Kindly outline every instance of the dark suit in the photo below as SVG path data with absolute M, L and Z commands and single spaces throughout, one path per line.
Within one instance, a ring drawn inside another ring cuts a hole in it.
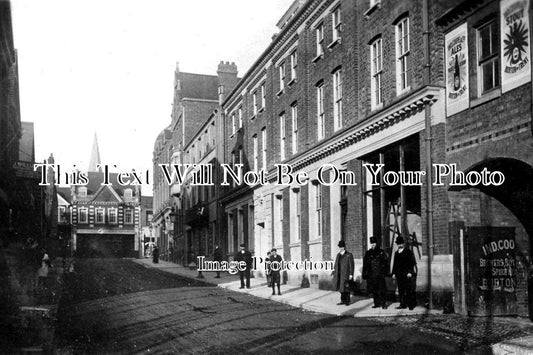
M 388 273 L 388 256 L 386 252 L 378 247 L 374 249 L 369 249 L 365 254 L 363 261 L 363 267 L 362 276 L 367 282 L 367 288 L 369 292 L 373 293 L 374 303 L 375 306 L 386 306 L 386 302 L 385 298 L 386 288 L 385 277 Z
M 391 272 L 396 276 L 401 307 L 405 307 L 414 308 L 416 305 L 416 260 L 412 251 L 405 247 L 400 254 L 397 250 L 394 257 L 393 271 Z M 410 273 L 412 275 L 410 278 L 406 275 Z
M 352 254 L 346 251 L 342 256 L 340 253 L 337 254 L 335 262 L 335 266 L 334 277 L 333 281 L 336 288 L 341 294 L 341 302 L 346 304 L 350 304 L 350 289 L 349 284 L 350 276 L 353 276 L 354 270 L 354 259 Z
M 239 251 L 235 257 L 235 261 L 239 262 L 243 261 L 246 262 L 246 268 L 243 272 L 239 270 L 239 274 L 241 283 L 241 288 L 244 288 L 245 284 L 244 282 L 244 278 L 246 278 L 246 287 L 250 289 L 250 273 L 252 266 L 252 257 L 250 252 L 246 250 L 242 250 L 244 251 Z

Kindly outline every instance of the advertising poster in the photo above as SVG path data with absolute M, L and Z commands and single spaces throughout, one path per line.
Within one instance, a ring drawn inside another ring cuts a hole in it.
M 446 105 L 447 117 L 455 114 L 469 107 L 469 92 L 468 87 L 469 83 L 468 68 L 468 59 L 467 24 L 465 23 L 460 26 L 446 35 L 445 40 L 445 58 L 446 92 Z
M 502 0 L 500 4 L 500 21 L 501 31 L 500 35 L 501 45 L 501 55 L 502 63 L 501 67 L 502 83 L 502 92 L 506 92 L 526 83 L 531 80 L 531 53 L 530 49 L 531 43 L 529 16 L 529 0 Z

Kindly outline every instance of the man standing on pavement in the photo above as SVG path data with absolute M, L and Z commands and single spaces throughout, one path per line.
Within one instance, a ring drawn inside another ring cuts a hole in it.
M 364 254 L 362 276 L 367 281 L 368 291 L 373 293 L 374 305 L 372 308 L 382 307 L 383 309 L 387 308 L 385 296 L 386 288 L 385 277 L 388 271 L 388 254 L 377 245 L 377 239 L 374 237 L 370 237 L 371 248 Z
M 235 261 L 239 262 L 243 261 L 246 263 L 246 267 L 244 271 L 239 270 L 239 273 L 241 284 L 240 290 L 245 287 L 244 278 L 246 278 L 246 288 L 250 289 L 250 273 L 252 265 L 252 257 L 250 252 L 246 250 L 246 246 L 243 242 L 240 246 L 240 250 L 235 257 Z
M 335 264 L 335 268 L 333 274 L 334 278 L 333 279 L 334 285 L 341 294 L 341 301 L 338 305 L 344 304 L 349 306 L 350 302 L 350 284 L 353 280 L 354 266 L 354 260 L 353 255 L 349 252 L 345 250 L 346 246 L 344 240 L 338 242 L 339 252 L 336 257 Z
M 223 255 L 221 250 L 218 245 L 215 245 L 215 248 L 213 256 L 213 261 L 218 262 L 219 264 L 219 266 L 216 272 L 217 272 L 217 276 L 214 278 L 220 278 L 220 263 L 221 263 L 223 259 Z
M 405 248 L 403 236 L 398 236 L 395 243 L 398 245 L 398 249 L 394 255 L 393 269 L 392 270 L 393 278 L 396 278 L 398 286 L 398 290 L 400 301 L 400 306 L 396 309 L 404 309 L 408 307 L 412 311 L 416 305 L 416 281 L 417 267 L 415 258 L 413 253 L 410 249 Z
M 275 295 L 275 286 L 277 283 L 278 295 L 281 295 L 280 288 L 280 271 L 282 259 L 280 255 L 277 255 L 277 249 L 273 248 L 271 251 L 270 261 L 271 279 L 272 291 L 272 295 Z

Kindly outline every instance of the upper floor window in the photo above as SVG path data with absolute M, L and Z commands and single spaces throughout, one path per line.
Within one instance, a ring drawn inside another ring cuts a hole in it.
M 79 208 L 78 211 L 78 223 L 84 223 L 84 224 L 88 223 L 88 209 L 86 208 Z
M 285 142 L 286 138 L 285 129 L 285 114 L 283 113 L 279 116 L 280 128 L 280 159 L 281 161 L 285 160 L 286 156 L 285 155 Z
M 278 69 L 279 77 L 279 90 L 280 92 L 284 90 L 285 71 L 285 63 L 283 62 L 279 65 Z
M 324 101 L 324 91 L 323 82 L 321 82 L 316 86 L 317 104 L 317 136 L 319 140 L 324 138 L 325 134 L 325 124 Z
M 382 68 L 382 39 L 378 37 L 371 45 L 371 108 L 374 109 L 379 106 L 382 102 L 382 86 L 381 82 Z
M 258 146 L 258 138 L 256 133 L 252 138 L 253 140 L 253 169 L 256 173 L 258 170 L 258 161 L 259 157 Z
M 95 219 L 95 223 L 97 223 L 101 224 L 105 222 L 104 216 L 105 214 L 105 209 L 103 208 L 96 208 L 95 213 L 96 218 Z
M 334 129 L 337 130 L 343 127 L 342 120 L 342 70 L 338 68 L 333 74 L 333 93 L 334 109 L 333 113 L 334 119 Z
M 321 23 L 316 27 L 315 31 L 316 41 L 316 56 L 322 56 L 324 52 L 324 27 L 323 23 Z
M 322 236 L 322 184 L 319 183 L 315 185 L 315 208 L 316 206 L 315 213 L 317 231 L 317 235 L 318 237 Z
M 333 35 L 332 37 L 334 42 L 341 39 L 342 22 L 341 21 L 341 8 L 339 5 L 332 13 L 332 25 Z
M 266 172 L 267 166 L 267 140 L 266 127 L 263 127 L 261 131 L 261 135 L 262 153 L 262 167 Z
M 109 208 L 108 211 L 108 219 L 109 223 L 113 224 L 117 224 L 118 223 L 117 216 L 117 209 L 115 208 Z
M 241 105 L 238 109 L 238 119 L 239 129 L 243 127 L 243 118 L 242 111 L 242 107 Z
M 397 93 L 399 94 L 409 89 L 411 77 L 410 58 L 409 54 L 410 49 L 409 40 L 409 18 L 405 17 L 396 24 L 396 56 L 397 62 L 396 66 L 397 72 Z
M 479 94 L 481 94 L 500 86 L 500 64 L 499 55 L 500 51 L 498 34 L 499 30 L 496 20 L 493 20 L 479 27 L 477 31 L 478 55 L 478 73 L 480 87 Z
M 291 106 L 292 136 L 292 153 L 296 155 L 298 148 L 298 107 L 296 103 L 295 103 Z
M 266 105 L 266 94 L 265 83 L 262 83 L 260 88 L 261 94 L 261 109 L 264 109 Z
M 132 202 L 133 190 L 128 188 L 124 190 L 124 198 L 125 202 Z
M 87 197 L 87 188 L 85 187 L 79 187 L 78 194 L 79 192 L 79 197 Z
M 257 90 L 253 92 L 252 96 L 253 114 L 254 116 L 257 115 L 259 107 L 258 106 L 258 99 L 257 94 L 258 96 Z
M 231 116 L 232 123 L 231 121 L 232 127 L 232 131 L 231 129 L 232 135 L 235 134 L 236 130 L 236 115 L 234 111 Z
M 292 52 L 290 56 L 291 74 L 291 81 L 296 79 L 297 73 L 296 74 L 297 62 L 297 54 L 296 50 Z
M 124 213 L 124 218 L 125 224 L 133 224 L 133 211 L 130 209 L 126 209 Z
M 64 206 L 58 206 L 58 222 L 65 222 L 69 221 L 67 219 L 68 216 L 66 211 L 66 207 Z

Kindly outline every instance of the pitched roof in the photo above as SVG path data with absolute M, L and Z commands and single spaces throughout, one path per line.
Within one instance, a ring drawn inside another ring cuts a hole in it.
M 88 172 L 88 183 L 86 186 L 88 195 L 94 195 L 101 187 L 104 180 L 104 173 L 98 172 Z M 113 173 L 109 172 L 109 182 L 116 193 L 120 196 L 124 196 L 124 190 L 128 189 L 132 189 L 135 195 L 135 186 L 127 186 L 129 185 L 124 186 L 120 185 L 117 180 L 118 173 Z
M 178 75 L 180 95 L 180 98 L 218 100 L 218 76 L 179 72 Z

